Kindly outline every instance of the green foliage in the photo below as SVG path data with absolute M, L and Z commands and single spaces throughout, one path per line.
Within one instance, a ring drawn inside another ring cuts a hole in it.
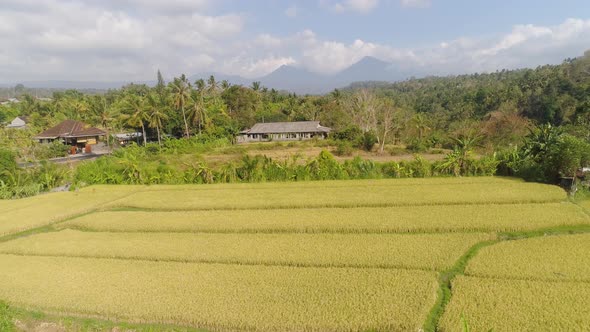
M 577 170 L 582 167 L 590 165 L 590 143 L 587 142 L 568 134 L 563 134 L 555 145 L 548 152 L 546 158 L 552 170 L 562 177 L 570 177 L 574 176 Z
M 425 152 L 429 149 L 429 145 L 428 145 L 426 140 L 422 139 L 415 138 L 410 140 L 406 147 L 407 150 L 414 153 L 420 153 Z
M 376 135 L 373 131 L 367 131 L 362 135 L 361 140 L 359 146 L 365 150 L 367 151 L 371 151 L 376 143 L 378 142 L 378 139 Z
M 13 314 L 9 306 L 5 303 L 0 301 L 0 331 L 7 332 L 17 331 L 16 330 L 13 320 Z
M 307 163 L 306 168 L 312 180 L 323 180 L 346 179 L 348 175 L 341 164 L 337 161 L 334 158 L 329 152 L 324 150 L 320 154 L 316 159 L 314 159 Z
M 36 154 L 36 158 L 41 160 L 54 158 L 65 157 L 67 156 L 70 148 L 70 146 L 64 144 L 58 140 L 56 140 L 49 144 L 45 144 L 41 145 Z
M 10 151 L 0 148 L 0 182 L 7 182 L 8 180 L 15 171 L 17 166 L 16 159 L 16 155 Z
M 525 144 L 518 155 L 514 150 L 500 154 L 499 169 L 503 175 L 516 175 L 530 181 L 553 183 L 558 183 L 560 177 L 573 177 L 578 169 L 590 165 L 590 143 L 582 139 L 565 133 L 559 128 L 549 125 L 542 125 L 532 130 L 525 140 Z
M 357 142 L 362 138 L 363 134 L 362 130 L 357 126 L 353 125 L 352 125 L 340 130 L 333 133 L 332 132 L 332 137 L 337 140 L 342 140 L 352 142 Z
M 353 154 L 354 150 L 352 143 L 349 141 L 337 141 L 336 146 L 335 154 L 338 156 L 350 156 Z

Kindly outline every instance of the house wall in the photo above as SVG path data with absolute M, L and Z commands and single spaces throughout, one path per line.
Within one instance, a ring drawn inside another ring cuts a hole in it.
M 327 135 L 324 133 L 277 133 L 273 134 L 242 134 L 237 137 L 237 142 L 240 143 L 258 142 L 279 141 L 294 141 L 315 139 L 325 139 Z

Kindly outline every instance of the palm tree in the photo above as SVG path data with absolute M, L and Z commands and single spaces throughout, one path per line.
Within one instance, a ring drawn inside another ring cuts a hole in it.
M 195 86 L 197 90 L 197 91 L 204 92 L 206 85 L 205 81 L 202 79 L 200 79 L 195 81 Z
M 230 87 L 230 83 L 226 80 L 222 80 L 221 84 L 221 88 L 224 92 L 226 90 Z
M 260 81 L 254 81 L 253 83 L 252 81 L 251 89 L 255 91 L 259 91 L 261 87 L 261 85 Z
M 192 125 L 196 125 L 199 131 L 199 135 L 201 135 L 202 128 L 204 123 L 206 122 L 207 116 L 203 97 L 204 91 L 197 89 L 196 94 L 192 99 L 194 99 L 190 107 L 188 115 L 189 121 Z
M 72 105 L 72 110 L 74 114 L 74 115 L 77 119 L 81 119 L 85 117 L 85 115 L 89 110 L 88 104 L 84 101 L 80 100 L 76 100 Z
M 134 127 L 141 127 L 142 129 L 143 140 L 145 146 L 147 142 L 145 126 L 145 122 L 149 121 L 149 117 L 148 108 L 146 105 L 145 101 L 142 97 L 135 95 L 131 94 L 126 96 L 122 104 L 121 109 L 125 114 L 122 115 L 122 118 L 127 125 Z
M 212 74 L 207 81 L 208 85 L 208 90 L 211 95 L 214 95 L 217 91 L 218 87 L 218 83 L 216 81 L 214 76 Z
M 426 131 L 430 130 L 430 127 L 428 127 L 428 121 L 426 117 L 421 113 L 417 113 L 414 117 L 413 119 L 414 127 L 418 132 L 418 137 L 421 142 L 423 135 Z
M 470 161 L 472 160 L 471 156 L 478 143 L 480 139 L 480 136 L 461 136 L 457 138 L 453 138 L 455 145 L 454 151 L 457 155 L 458 159 L 457 160 L 459 164 L 459 168 L 463 174 L 467 174 L 469 166 Z
M 111 124 L 116 121 L 117 117 L 116 110 L 108 105 L 107 104 L 106 99 L 103 98 L 95 104 L 95 116 L 97 121 L 101 127 L 105 129 L 106 133 L 106 139 L 107 147 L 110 148 L 110 134 Z
M 149 126 L 152 128 L 156 128 L 157 132 L 158 140 L 159 145 L 161 146 L 161 129 L 163 126 L 163 121 L 168 120 L 168 115 L 164 111 L 159 101 L 157 96 L 153 94 L 149 94 L 147 97 L 148 112 L 149 122 Z
M 185 134 L 187 138 L 190 138 L 190 134 L 186 115 L 185 110 L 185 106 L 190 99 L 190 93 L 191 87 L 184 74 L 179 78 L 175 78 L 173 82 L 169 83 L 173 94 L 173 101 L 174 107 L 182 112 L 185 128 Z

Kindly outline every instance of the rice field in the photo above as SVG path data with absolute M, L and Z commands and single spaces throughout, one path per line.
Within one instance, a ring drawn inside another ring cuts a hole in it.
M 482 184 L 461 182 L 456 184 L 449 183 L 431 186 L 427 185 L 429 179 L 422 179 L 423 185 L 414 182 L 410 185 L 377 186 L 371 185 L 356 185 L 345 190 L 340 186 L 298 185 L 284 184 L 272 186 L 259 186 L 255 185 L 235 186 L 229 190 L 219 186 L 206 190 L 176 189 L 144 190 L 110 204 L 111 207 L 118 207 L 169 210 L 251 209 L 334 207 L 393 206 L 418 206 L 464 204 L 481 204 L 546 203 L 563 201 L 565 197 L 561 188 L 533 183 L 526 183 L 503 180 Z
M 0 253 L 24 255 L 42 255 L 76 257 L 133 259 L 165 261 L 237 264 L 282 265 L 293 266 L 391 268 L 441 270 L 449 268 L 467 249 L 476 243 L 494 238 L 494 235 L 478 233 L 456 234 L 385 235 L 373 234 L 244 234 L 138 233 L 115 233 L 83 232 L 72 230 L 65 230 L 59 232 L 45 233 L 18 239 L 0 245 Z
M 462 314 L 474 331 L 557 330 L 589 330 L 590 282 L 590 233 L 568 234 L 570 228 L 581 232 L 590 231 L 590 214 L 581 205 L 571 203 L 560 188 L 503 178 L 483 177 L 281 183 L 162 186 L 92 186 L 76 192 L 50 194 L 17 201 L 0 201 L 0 300 L 18 308 L 55 314 L 146 324 L 169 324 L 218 331 L 431 331 L 432 312 L 442 313 L 434 319 L 438 331 L 460 331 Z M 449 303 L 439 301 L 450 271 L 455 271 Z M 511 231 L 519 237 L 539 236 L 507 241 Z M 557 232 L 563 235 L 537 236 Z
M 437 285 L 435 272 L 377 269 L 305 268 L 267 266 L 252 266 L 111 260 L 53 257 L 31 257 L 0 255 L 0 297 L 24 308 L 37 308 L 61 314 L 78 314 L 130 321 L 145 321 L 214 328 L 216 330 L 246 330 L 269 331 L 307 330 L 314 331 L 357 330 L 392 331 L 418 330 L 435 299 Z
M 453 282 L 453 294 L 439 325 L 440 331 L 462 331 L 461 317 L 464 316 L 472 331 L 488 331 L 492 330 L 496 332 L 509 331 L 590 331 L 590 287 L 589 283 L 510 280 L 479 278 L 459 276 Z
M 112 191 L 89 191 L 77 193 L 73 192 L 63 192 L 46 194 L 14 201 L 3 201 L 0 207 L 0 236 L 16 233 L 43 226 L 74 216 L 91 211 L 106 203 L 123 197 L 127 193 L 117 190 Z
M 437 205 L 425 207 L 384 207 L 274 209 L 179 211 L 164 212 L 154 211 L 106 211 L 73 219 L 58 226 L 64 228 L 71 228 L 92 231 L 115 232 L 196 232 L 219 233 L 414 233 L 523 231 L 568 225 L 590 224 L 589 218 L 576 205 L 565 202 L 558 203 L 528 204 L 490 204 L 483 207 L 479 205 Z
M 467 275 L 497 278 L 507 278 L 536 280 L 581 281 L 590 282 L 590 234 L 569 235 L 533 238 L 521 240 L 504 242 L 489 247 L 483 248 L 474 259 L 469 262 L 466 271 Z

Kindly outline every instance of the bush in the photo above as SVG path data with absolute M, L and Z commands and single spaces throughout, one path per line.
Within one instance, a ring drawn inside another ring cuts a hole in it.
M 335 154 L 338 156 L 351 156 L 353 153 L 354 149 L 351 142 L 347 141 L 338 141 L 336 147 Z
M 348 174 L 344 171 L 342 164 L 335 160 L 332 154 L 325 150 L 320 153 L 318 157 L 310 161 L 306 166 L 310 176 L 314 180 L 329 180 L 346 179 Z
M 393 162 L 389 162 L 382 164 L 381 168 L 381 172 L 387 177 L 392 178 L 399 178 L 406 177 L 406 170 L 404 164 L 391 161 Z
M 473 160 L 471 165 L 472 171 L 471 175 L 488 176 L 492 176 L 496 174 L 497 169 L 500 162 L 496 157 L 495 153 L 494 155 L 490 156 L 484 156 L 478 160 Z
M 422 157 L 418 155 L 414 155 L 414 160 L 407 162 L 404 166 L 408 175 L 411 177 L 428 177 L 432 175 L 432 164 Z
M 338 132 L 334 132 L 331 134 L 334 139 L 352 142 L 358 142 L 362 139 L 363 134 L 362 130 L 357 126 L 350 126 Z
M 552 175 L 557 175 L 563 177 L 570 177 L 574 176 L 577 170 L 582 167 L 590 164 L 590 144 L 580 139 L 565 133 L 560 138 L 556 146 L 548 151 L 546 159 L 552 172 L 556 172 Z
M 17 155 L 12 152 L 8 150 L 4 149 L 0 149 L 0 172 L 5 171 L 14 171 L 17 167 L 16 156 Z
M 363 134 L 361 138 L 360 145 L 361 148 L 367 151 L 371 151 L 376 143 L 377 143 L 378 139 L 374 132 L 372 131 L 368 131 Z
M 407 150 L 412 152 L 415 153 L 420 153 L 425 152 L 430 148 L 425 140 L 413 139 L 407 145 Z
M 365 160 L 359 157 L 355 157 L 354 159 L 345 161 L 343 166 L 345 171 L 350 179 L 371 179 L 382 178 L 382 174 L 377 166 L 373 161 L 369 160 Z
M 408 153 L 408 151 L 404 148 L 397 146 L 391 146 L 386 148 L 387 152 L 392 156 L 403 155 Z

